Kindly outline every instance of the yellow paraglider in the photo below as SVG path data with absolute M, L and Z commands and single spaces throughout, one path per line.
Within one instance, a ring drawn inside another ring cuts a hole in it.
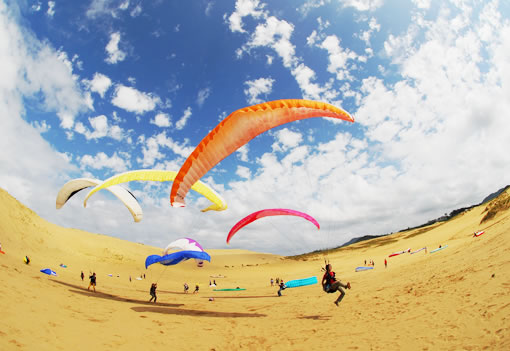
M 108 187 L 119 184 L 132 181 L 160 181 L 158 182 L 173 181 L 178 173 L 174 171 L 158 170 L 136 170 L 134 171 L 130 171 L 116 175 L 106 180 L 92 189 L 87 195 L 84 201 L 84 206 L 86 206 L 87 201 L 95 192 Z M 227 210 L 227 205 L 224 199 L 210 187 L 201 181 L 197 181 L 191 188 L 193 190 L 201 194 L 214 204 L 200 211 L 205 212 L 210 210 L 219 211 Z

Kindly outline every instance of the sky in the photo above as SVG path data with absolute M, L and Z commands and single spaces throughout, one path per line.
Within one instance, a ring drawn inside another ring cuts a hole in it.
M 0 186 L 43 218 L 58 225 L 90 231 L 163 248 L 180 237 L 192 237 L 208 249 L 234 248 L 290 255 L 338 246 L 355 237 L 390 233 L 427 222 L 457 208 L 479 203 L 484 197 L 510 183 L 510 3 L 505 1 L 449 1 L 319 0 L 265 1 L 261 0 L 183 1 L 100 0 L 64 1 L 0 0 Z M 317 118 L 286 124 L 260 135 L 215 166 L 201 180 L 217 191 L 227 201 L 228 210 L 199 212 L 209 201 L 192 191 L 188 195 L 186 208 L 171 208 L 169 201 L 171 182 L 132 182 L 121 185 L 136 195 L 145 215 L 138 224 L 120 201 L 104 189 L 91 197 L 84 209 L 86 190 L 74 195 L 62 209 L 55 209 L 56 194 L 68 180 L 85 177 L 103 180 L 126 171 L 142 169 L 178 170 L 202 138 L 230 113 L 253 104 L 286 98 L 324 101 L 349 111 L 356 123 Z M 265 208 L 289 208 L 309 214 L 322 225 L 319 231 L 308 221 L 294 217 L 265 217 L 240 230 L 227 246 L 226 237 L 231 227 L 248 214 Z

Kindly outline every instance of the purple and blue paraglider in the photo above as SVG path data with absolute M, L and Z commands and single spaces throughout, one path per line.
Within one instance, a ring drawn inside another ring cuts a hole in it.
M 185 251 L 180 251 L 165 255 L 162 256 L 158 255 L 151 255 L 146 258 L 145 265 L 146 268 L 151 265 L 155 263 L 159 263 L 163 265 L 175 265 L 183 261 L 193 258 L 193 259 L 210 261 L 210 256 L 207 252 L 203 251 L 192 251 L 189 250 Z

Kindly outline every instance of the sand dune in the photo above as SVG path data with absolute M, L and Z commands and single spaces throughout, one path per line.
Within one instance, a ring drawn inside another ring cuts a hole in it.
M 68 350 L 72 349 L 119 350 L 154 350 L 169 347 L 176 350 L 313 350 L 327 348 L 348 350 L 510 350 L 510 210 L 504 206 L 489 220 L 481 224 L 487 205 L 476 207 L 447 222 L 363 242 L 331 252 L 327 256 L 341 281 L 351 281 L 352 287 L 338 308 L 333 303 L 336 295 L 323 293 L 319 285 L 284 290 L 283 297 L 277 297 L 276 288 L 269 285 L 269 278 L 278 276 L 287 280 L 321 275 L 324 255 L 307 256 L 298 260 L 241 250 L 208 250 L 212 258 L 212 263 L 198 269 L 192 261 L 168 268 L 156 265 L 145 271 L 144 262 L 146 255 L 158 253 L 161 249 L 73 229 L 59 227 L 44 220 L 0 189 L 0 241 L 6 254 L 0 254 L 0 309 L 0 350 Z M 91 271 L 98 275 L 97 293 L 87 291 L 88 281 L 79 278 L 81 270 L 88 276 Z M 148 303 L 150 283 L 158 280 L 158 304 Z M 219 288 L 247 288 L 238 292 L 215 292 L 207 284 L 215 278 Z M 429 250 L 388 258 L 389 253 L 426 246 Z M 199 294 L 183 294 L 183 282 L 201 285 Z M 374 270 L 356 273 L 353 269 L 364 264 L 365 259 L 375 260 Z M 43 267 L 57 271 L 58 277 L 50 277 L 39 272 Z M 486 230 L 485 234 L 477 238 L 471 237 L 476 230 Z M 445 250 L 429 253 L 440 245 L 449 245 Z M 29 266 L 22 261 L 26 254 L 33 260 Z M 147 279 L 136 280 L 144 272 Z M 385 257 L 388 261 L 388 268 L 383 267 Z

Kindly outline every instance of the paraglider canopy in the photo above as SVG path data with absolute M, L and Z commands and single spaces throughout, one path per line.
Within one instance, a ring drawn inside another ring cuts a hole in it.
M 170 253 L 170 251 L 174 250 L 189 251 L 204 251 L 203 247 L 195 240 L 190 238 L 183 238 L 176 240 L 171 243 L 167 246 L 163 252 L 164 256 Z
M 205 136 L 186 160 L 175 177 L 170 194 L 171 205 L 175 207 L 185 207 L 185 198 L 190 188 L 212 168 L 229 155 L 257 136 L 272 128 L 294 121 L 316 117 L 330 117 L 351 122 L 355 122 L 353 117 L 345 111 L 332 105 L 323 102 L 299 99 L 282 99 L 246 107 L 233 112 L 223 120 L 211 131 Z
M 206 260 L 210 262 L 210 255 L 204 251 L 180 251 L 166 255 L 161 256 L 157 255 L 151 255 L 146 258 L 145 265 L 146 268 L 151 265 L 155 263 L 159 263 L 165 265 L 175 265 L 183 261 L 193 258 L 202 260 Z
M 48 268 L 40 270 L 40 272 L 44 273 L 45 274 L 53 276 L 57 276 L 56 272 Z
M 276 209 L 266 209 L 255 212 L 245 217 L 235 224 L 230 231 L 225 242 L 229 243 L 234 234 L 242 228 L 258 219 L 269 216 L 287 215 L 301 217 L 311 222 L 320 230 L 320 225 L 314 218 L 307 214 L 299 211 L 288 209 L 283 209 L 280 208 Z

